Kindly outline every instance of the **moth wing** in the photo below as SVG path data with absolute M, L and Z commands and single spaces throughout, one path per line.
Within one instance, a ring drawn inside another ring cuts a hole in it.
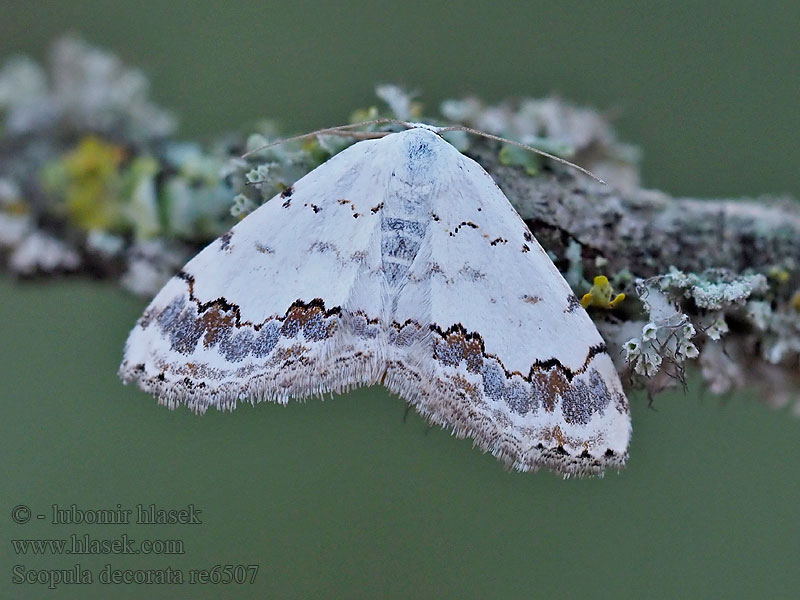
M 475 162 L 454 150 L 446 155 L 448 163 L 436 167 L 441 174 L 432 202 L 433 216 L 422 247 L 399 298 L 396 321 L 417 320 L 431 331 L 422 344 L 399 351 L 398 358 L 390 362 L 386 386 L 411 401 L 420 413 L 433 422 L 453 428 L 456 435 L 472 437 L 479 446 L 518 470 L 533 470 L 542 465 L 566 474 L 595 473 L 625 464 L 631 428 L 629 410 L 619 377 L 598 331 L 560 273 L 491 177 Z
M 285 402 L 290 398 L 324 394 L 375 382 L 384 370 L 384 353 L 378 329 L 380 310 L 380 226 L 378 216 L 370 208 L 385 176 L 383 162 L 375 159 L 375 140 L 355 144 L 302 178 L 289 190 L 265 203 L 192 259 L 155 297 L 129 336 L 119 374 L 126 381 L 133 381 L 171 407 L 183 403 L 203 413 L 209 405 L 229 409 L 240 399 L 264 399 Z

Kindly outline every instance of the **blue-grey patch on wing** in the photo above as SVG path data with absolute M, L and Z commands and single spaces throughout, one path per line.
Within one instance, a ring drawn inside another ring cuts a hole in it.
M 592 401 L 590 389 L 581 379 L 575 379 L 571 383 L 561 394 L 561 408 L 566 422 L 570 424 L 579 424 L 584 425 L 588 424 L 591 419 L 592 413 Z
M 248 327 L 240 329 L 226 332 L 227 334 L 219 341 L 219 350 L 229 362 L 239 362 L 249 355 L 252 349 L 255 335 L 252 329 Z
M 395 262 L 385 262 L 383 266 L 383 271 L 389 283 L 394 284 L 404 279 L 409 269 L 409 265 Z
M 420 221 L 391 217 L 384 217 L 381 222 L 381 228 L 383 232 L 391 231 L 404 233 L 407 236 L 411 236 L 423 238 L 426 230 L 426 224 Z
M 531 411 L 536 412 L 537 408 L 537 401 L 533 393 L 530 385 L 521 381 L 517 378 L 512 378 L 511 384 L 505 386 L 504 394 L 505 400 L 511 411 L 521 415 L 524 415 Z
M 492 359 L 486 359 L 481 372 L 484 392 L 490 399 L 507 404 L 511 411 L 520 415 L 524 415 L 530 412 L 536 412 L 538 408 L 538 400 L 531 385 L 527 382 L 523 381 L 516 377 L 508 379 L 504 371 Z
M 270 321 L 261 328 L 257 336 L 253 342 L 252 349 L 253 355 L 258 358 L 264 358 L 270 354 L 276 345 L 281 335 L 280 326 L 276 321 Z
M 463 346 L 455 344 L 449 344 L 442 340 L 437 340 L 435 351 L 435 358 L 445 366 L 450 367 L 458 367 L 464 357 Z
M 375 324 L 371 324 L 364 315 L 353 315 L 349 322 L 349 327 L 355 336 L 364 339 L 370 339 L 374 338 L 378 335 L 379 327 Z
M 573 379 L 569 387 L 562 392 L 561 397 L 562 411 L 567 423 L 587 425 L 595 413 L 603 413 L 611 401 L 611 394 L 605 382 L 600 374 L 595 368 L 588 372 L 588 383 L 581 379 Z
M 167 305 L 161 312 L 156 319 L 161 328 L 166 330 L 169 326 L 181 313 L 184 309 L 186 304 L 186 296 L 180 295 Z
M 328 337 L 328 324 L 326 319 L 318 312 L 313 312 L 303 326 L 303 334 L 306 340 L 313 341 L 320 341 Z
M 390 284 L 394 285 L 403 280 L 419 251 L 427 226 L 427 222 L 416 220 L 385 216 L 381 220 L 381 254 L 384 274 Z
M 197 344 L 205 330 L 203 323 L 198 320 L 196 312 L 193 306 L 187 307 L 186 298 L 182 295 L 172 301 L 158 316 L 156 320 L 161 329 L 169 338 L 172 349 L 183 354 L 189 354 L 195 351 Z
M 409 322 L 401 327 L 396 323 L 388 330 L 388 342 L 393 345 L 400 347 L 405 347 L 409 346 L 417 340 L 420 336 L 420 326 L 414 322 Z
M 300 320 L 295 318 L 287 318 L 282 324 L 280 332 L 282 336 L 288 338 L 292 338 L 296 337 L 301 330 L 302 324 Z
M 413 173 L 420 171 L 425 171 L 429 169 L 431 164 L 431 159 L 434 153 L 434 150 L 427 140 L 417 138 L 410 142 L 407 147 L 408 153 L 408 169 Z
M 394 258 L 409 262 L 413 261 L 417 254 L 421 243 L 421 239 L 407 237 L 400 235 L 384 235 L 381 241 L 382 256 Z
M 611 400 L 611 395 L 603 378 L 596 369 L 592 369 L 589 375 L 589 388 L 592 400 L 592 408 L 594 412 L 602 413 L 609 404 Z

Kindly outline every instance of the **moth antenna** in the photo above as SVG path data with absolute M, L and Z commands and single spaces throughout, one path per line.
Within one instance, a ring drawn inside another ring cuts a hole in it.
M 292 141 L 309 138 L 321 134 L 325 134 L 349 136 L 361 139 L 374 139 L 386 136 L 390 132 L 356 132 L 347 130 L 364 126 L 376 124 L 386 124 L 390 123 L 408 126 L 408 123 L 396 119 L 386 118 L 381 118 L 372 120 L 356 123 L 324 128 L 307 133 L 287 138 L 285 138 L 266 144 L 242 154 L 239 158 L 246 158 L 251 155 L 277 145 Z
M 278 140 L 261 146 L 242 154 L 239 158 L 246 158 L 251 155 L 277 145 L 292 141 L 306 139 L 321 134 L 326 134 L 348 136 L 360 139 L 376 139 L 386 136 L 390 132 L 366 132 L 348 131 L 352 129 L 368 125 L 389 124 L 401 125 L 407 128 L 412 128 L 416 124 L 397 119 L 387 118 L 381 118 L 361 122 L 319 129 L 311 132 Z M 567 160 L 529 145 L 465 126 L 435 127 L 435 132 L 439 134 L 449 131 L 462 131 L 519 147 L 576 169 L 605 185 L 606 182 L 589 170 Z
M 605 185 L 606 182 L 589 170 L 567 160 L 526 144 L 498 136 L 468 127 L 464 126 L 449 126 L 440 128 L 436 131 L 439 133 L 450 131 L 462 131 L 497 141 L 510 144 L 527 150 L 574 168 L 596 180 L 600 183 Z

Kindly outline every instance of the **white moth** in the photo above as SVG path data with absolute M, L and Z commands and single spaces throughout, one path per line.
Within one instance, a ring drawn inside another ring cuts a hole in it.
M 424 125 L 401 132 L 353 144 L 256 210 L 193 258 L 155 297 L 128 338 L 120 373 L 173 409 L 182 403 L 201 413 L 208 408 L 233 409 L 239 400 L 280 402 L 380 383 L 400 396 L 429 421 L 451 429 L 515 469 L 526 471 L 544 466 L 564 474 L 593 474 L 625 465 L 631 426 L 628 404 L 603 339 L 563 278 L 488 173 Z

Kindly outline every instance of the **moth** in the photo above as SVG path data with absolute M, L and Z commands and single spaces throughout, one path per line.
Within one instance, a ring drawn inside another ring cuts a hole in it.
M 123 381 L 134 382 L 172 409 L 182 404 L 202 414 L 210 407 L 232 410 L 239 401 L 287 401 L 379 384 L 398 395 L 431 423 L 443 426 L 501 460 L 508 467 L 526 472 L 543 467 L 565 474 L 596 474 L 625 465 L 631 429 L 628 401 L 603 339 L 570 288 L 488 172 L 441 138 L 437 128 L 420 125 L 350 146 L 254 211 L 186 264 L 154 298 L 128 337 L 120 372 Z

